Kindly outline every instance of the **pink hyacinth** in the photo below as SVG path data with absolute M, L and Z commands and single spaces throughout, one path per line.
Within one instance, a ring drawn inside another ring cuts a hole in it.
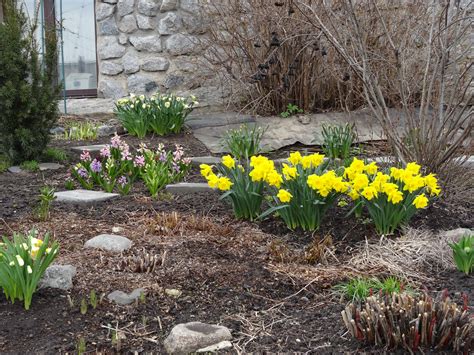
M 115 133 L 114 137 L 111 138 L 111 144 L 113 148 L 120 148 L 122 144 L 122 143 L 120 138 L 121 137 L 116 134 Z
M 83 161 L 91 161 L 91 159 L 90 152 L 88 151 L 83 151 L 81 155 L 80 156 L 80 160 Z
M 111 155 L 110 149 L 110 145 L 106 145 L 103 149 L 100 150 L 100 156 L 106 158 L 110 157 Z
M 145 160 L 144 156 L 141 156 L 139 155 L 135 157 L 134 162 L 134 166 L 137 167 L 143 167 L 145 164 Z

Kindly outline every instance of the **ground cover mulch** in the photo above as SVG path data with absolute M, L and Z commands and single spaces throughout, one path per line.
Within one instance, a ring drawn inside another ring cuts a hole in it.
M 158 200 L 151 200 L 143 185 L 137 184 L 130 195 L 95 206 L 77 206 L 55 203 L 49 222 L 39 222 L 33 215 L 39 188 L 47 184 L 62 191 L 69 165 L 59 170 L 18 174 L 0 173 L 0 235 L 9 235 L 14 231 L 26 231 L 34 227 L 42 233 L 51 232 L 61 245 L 57 263 L 74 265 L 77 269 L 73 289 L 68 292 L 48 289 L 39 290 L 35 295 L 30 311 L 24 311 L 20 302 L 12 305 L 0 296 L 0 353 L 58 353 L 75 352 L 79 339 L 85 339 L 88 352 L 165 352 L 161 343 L 175 324 L 192 321 L 223 324 L 233 331 L 235 351 L 264 353 L 269 352 L 353 353 L 378 351 L 352 340 L 343 325 L 340 315 L 345 303 L 330 287 L 352 275 L 352 271 L 340 267 L 366 242 L 377 241 L 373 228 L 365 219 L 344 218 L 349 207 L 331 211 L 317 233 L 289 232 L 278 219 L 271 218 L 255 223 L 234 221 L 229 206 L 218 199 L 218 193 L 201 193 L 179 196 L 162 195 Z M 410 224 L 414 227 L 436 231 L 461 227 L 473 229 L 472 204 L 467 200 L 462 205 L 439 201 L 417 215 Z M 433 295 L 446 288 L 455 299 L 460 299 L 462 293 L 468 294 L 470 307 L 474 304 L 474 283 L 472 277 L 466 277 L 452 269 L 431 276 L 431 281 L 423 286 Z M 85 315 L 80 313 L 80 302 L 94 290 L 99 296 L 117 290 L 129 292 L 141 286 L 146 290 L 146 298 L 128 306 L 119 306 L 109 302 L 105 297 L 95 310 L 90 308 Z M 133 248 L 120 255 L 82 248 L 85 241 L 101 233 L 113 233 L 113 229 L 133 241 Z M 170 147 L 177 143 L 183 145 L 188 156 L 209 155 L 207 149 L 188 132 L 166 138 L 148 137 L 143 141 L 152 146 L 161 142 Z M 123 266 L 123 260 L 146 253 L 157 256 L 161 262 L 152 273 L 137 273 Z M 325 261 L 312 258 L 310 246 L 329 236 L 332 240 L 332 252 Z M 71 164 L 78 161 L 78 154 L 69 150 L 76 145 L 107 143 L 110 138 L 101 138 L 93 142 L 69 142 L 56 140 L 51 145 L 67 149 L 71 156 Z M 194 168 L 186 181 L 201 181 L 198 170 Z M 183 293 L 179 298 L 167 295 L 166 289 L 177 289 Z M 124 140 L 135 148 L 141 141 L 125 135 Z M 119 329 L 119 341 L 112 335 Z

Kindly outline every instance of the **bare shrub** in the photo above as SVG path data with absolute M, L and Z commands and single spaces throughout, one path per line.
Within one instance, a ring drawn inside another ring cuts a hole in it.
M 362 91 L 366 102 L 382 127 L 395 154 L 402 162 L 417 161 L 434 173 L 449 171 L 455 157 L 462 155 L 464 150 L 471 148 L 472 136 L 472 94 L 469 90 L 472 83 L 472 61 L 467 60 L 467 51 L 471 50 L 469 34 L 472 29 L 472 18 L 469 14 L 473 1 L 460 2 L 453 0 L 417 2 L 376 0 L 364 1 L 327 1 L 297 0 L 295 6 L 304 18 L 303 23 L 313 25 L 313 38 L 308 40 L 308 45 L 317 39 L 324 38 L 350 67 L 352 72 L 363 84 Z

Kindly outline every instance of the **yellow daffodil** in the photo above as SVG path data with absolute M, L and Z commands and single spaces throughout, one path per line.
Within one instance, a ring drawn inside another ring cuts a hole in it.
M 355 190 L 360 191 L 369 185 L 369 180 L 366 174 L 360 173 L 356 173 L 352 181 L 352 185 Z
M 233 184 L 229 178 L 225 177 L 222 177 L 218 179 L 218 189 L 222 191 L 225 191 L 230 190 L 230 189 Z
M 404 196 L 402 192 L 397 189 L 392 189 L 387 192 L 386 191 L 387 196 L 387 200 L 393 204 L 397 204 L 402 201 Z
M 365 172 L 366 172 L 371 175 L 373 175 L 377 173 L 378 169 L 376 162 L 372 162 L 364 167 Z
M 294 166 L 298 165 L 302 160 L 302 157 L 300 152 L 298 151 L 296 152 L 290 153 L 289 162 Z
M 213 173 L 212 168 L 212 166 L 205 164 L 200 164 L 201 175 L 205 177 L 206 178 L 211 174 Z
M 298 175 L 297 170 L 295 167 L 291 167 L 288 165 L 284 163 L 283 164 L 282 172 L 286 180 L 291 180 L 297 177 Z
M 421 209 L 427 207 L 428 205 L 428 198 L 424 195 L 426 194 L 420 194 L 414 199 L 413 204 L 417 209 Z
M 372 186 L 368 186 L 366 187 L 365 187 L 361 194 L 363 197 L 369 201 L 378 196 L 377 190 L 373 187 Z
M 291 193 L 286 190 L 282 189 L 280 189 L 277 195 L 278 199 L 283 203 L 287 203 L 290 202 L 293 196 Z
M 228 169 L 232 169 L 235 168 L 235 160 L 230 155 L 226 155 L 222 157 L 222 164 L 228 168 Z
M 413 174 L 411 175 L 415 175 L 419 174 L 421 166 L 414 162 L 409 162 L 411 163 L 408 163 L 405 169 L 406 170 Z
M 279 188 L 283 182 L 283 178 L 282 177 L 275 169 L 271 170 L 267 173 L 265 180 L 269 185 Z
M 212 188 L 218 188 L 219 182 L 219 177 L 213 173 L 207 176 L 208 185 Z

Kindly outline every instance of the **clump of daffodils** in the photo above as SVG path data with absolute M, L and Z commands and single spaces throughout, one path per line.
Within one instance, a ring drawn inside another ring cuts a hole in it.
M 438 196 L 441 191 L 435 174 L 421 175 L 421 166 L 413 162 L 407 164 L 405 168 L 391 167 L 388 173 L 381 172 L 375 162 L 367 164 L 355 157 L 353 161 L 344 171 L 344 177 L 349 187 L 346 193 L 353 200 L 366 207 L 375 224 L 377 231 L 381 234 L 391 234 L 400 226 L 407 223 L 417 210 L 428 206 L 430 197 Z
M 58 246 L 57 242 L 49 243 L 49 235 L 45 235 L 44 240 L 37 238 L 36 231 L 31 231 L 26 237 L 20 234 L 14 234 L 12 240 L 5 237 L 0 245 L 0 287 L 8 300 L 14 303 L 17 299 L 24 302 L 25 309 L 29 309 L 33 295 L 36 290 L 37 285 L 46 268 L 52 263 L 57 254 Z

